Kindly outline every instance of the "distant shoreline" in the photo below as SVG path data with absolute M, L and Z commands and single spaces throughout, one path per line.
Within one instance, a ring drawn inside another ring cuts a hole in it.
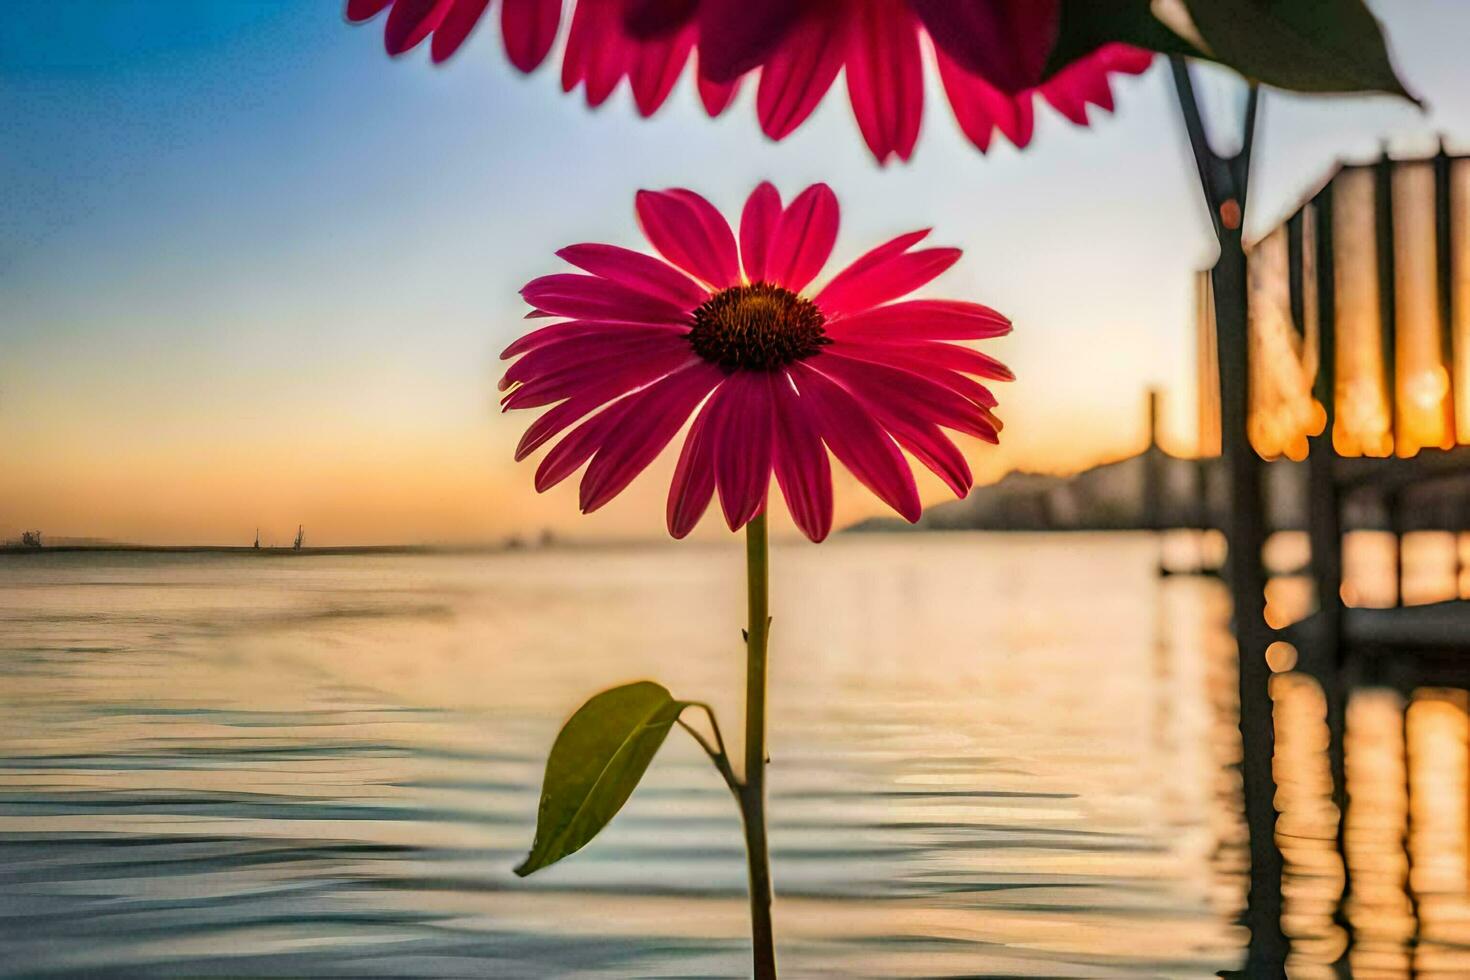
M 145 545 L 121 544 L 76 544 L 46 545 L 39 548 L 7 545 L 0 545 L 0 556 L 29 556 L 64 553 L 110 553 L 251 555 L 274 557 L 401 555 L 443 555 L 495 553 L 528 549 L 509 545 L 460 545 L 456 546 L 410 545 L 385 545 L 310 547 L 264 547 L 216 545 Z

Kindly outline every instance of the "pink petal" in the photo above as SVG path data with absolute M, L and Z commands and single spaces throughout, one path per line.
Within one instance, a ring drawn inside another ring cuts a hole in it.
M 890 435 L 923 465 L 934 473 L 960 498 L 966 497 L 973 486 L 973 476 L 967 461 L 958 447 L 932 421 L 904 419 L 876 405 L 869 405 L 882 420 Z
M 680 271 L 653 257 L 636 251 L 609 244 L 577 244 L 558 250 L 557 256 L 589 273 L 614 281 L 687 310 L 692 310 L 708 299 L 708 292 Z
M 701 41 L 701 75 L 717 83 L 731 83 L 748 71 L 766 62 L 791 30 L 801 12 L 802 5 L 791 0 L 701 0 L 699 12 L 699 34 Z
M 721 403 L 717 409 L 719 430 L 715 464 L 716 479 L 722 507 L 727 523 L 732 531 L 740 529 L 764 508 L 771 472 L 772 414 L 772 396 L 765 372 L 736 372 L 720 388 Z
M 965 497 L 973 485 L 973 476 L 962 452 L 940 429 L 924 410 L 916 409 L 913 402 L 897 401 L 882 396 L 874 397 L 873 389 L 858 377 L 845 377 L 834 372 L 833 376 L 845 384 L 848 392 L 896 439 L 899 444 L 944 481 L 958 497 Z M 838 362 L 827 357 L 821 364 L 829 367 Z
M 361 22 L 372 18 L 394 1 L 392 0 L 348 0 L 346 7 L 346 18 L 353 22 Z
M 529 73 L 539 66 L 548 54 L 556 38 L 561 14 L 562 0 L 502 0 L 502 34 L 508 60 L 523 73 Z
M 385 30 L 385 46 L 389 55 L 397 55 L 411 49 L 424 40 L 439 24 L 447 13 L 454 0 L 396 0 L 388 18 Z
M 700 100 L 707 114 L 712 118 L 721 115 L 733 100 L 739 89 L 741 79 L 737 78 L 729 82 L 716 82 L 706 78 L 701 70 L 697 77 L 697 86 Z
M 506 360 L 541 347 L 566 340 L 617 331 L 635 331 L 645 335 L 652 331 L 667 331 L 682 336 L 688 333 L 688 327 L 676 325 L 642 324 L 612 321 L 586 320 L 570 320 L 556 323 L 530 332 L 515 340 L 501 353 L 500 358 Z
M 553 447 L 538 467 L 533 485 L 539 494 L 558 484 L 571 475 L 596 453 L 630 410 L 633 403 L 628 397 L 604 409 L 584 422 Z
M 670 262 L 716 289 L 737 285 L 740 280 L 739 260 L 734 236 L 725 220 L 709 202 L 694 192 L 681 189 L 670 189 L 663 192 L 640 190 L 636 197 L 636 210 L 641 227 L 650 242 Z
M 799 294 L 821 270 L 829 258 L 837 236 L 839 221 L 839 208 L 836 196 L 826 184 L 819 183 L 811 186 L 801 193 L 782 214 L 771 244 L 765 277 L 770 281 Z
M 685 27 L 691 23 L 699 5 L 698 0 L 626 0 L 623 21 L 629 36 L 639 40 L 646 40 L 663 37 Z
M 652 116 L 668 97 L 684 68 L 695 40 L 693 27 L 662 38 L 632 42 L 628 71 L 638 112 L 645 118 Z
M 699 357 L 686 347 L 659 348 L 637 359 L 621 359 L 613 363 L 583 365 L 543 377 L 517 388 L 501 399 L 505 411 L 548 405 L 576 395 L 598 396 L 608 400 L 656 380 L 671 372 L 700 361 Z
M 609 0 L 584 0 L 576 5 L 563 57 L 562 72 L 563 90 L 570 92 L 580 83 L 586 83 L 586 97 L 589 105 L 595 107 L 602 104 L 615 89 L 625 70 L 631 42 L 624 40 L 618 4 Z
M 999 129 L 1018 149 L 1028 145 L 1034 132 L 1033 94 L 1030 90 L 1013 95 L 1004 92 L 975 75 L 968 73 L 941 50 L 936 53 L 940 76 L 957 122 L 968 139 L 983 152 L 988 150 L 994 130 Z
M 834 278 L 817 296 L 815 302 L 831 318 L 858 312 L 910 293 L 931 281 L 953 265 L 961 257 L 961 250 L 954 248 L 934 248 L 891 255 L 859 270 L 854 267 L 865 260 L 860 259 Z
M 889 410 L 915 420 L 925 420 L 987 440 L 993 440 L 996 435 L 990 412 L 949 389 L 914 372 L 825 352 L 808 363 L 853 393 L 859 393 L 868 401 L 886 406 Z
M 942 385 L 987 409 L 994 408 L 999 402 L 990 390 L 946 364 L 959 358 L 949 358 L 945 349 L 955 346 L 946 344 L 921 345 L 873 344 L 840 341 L 832 344 L 824 350 L 858 359 L 905 369 Z
M 1061 16 L 1061 0 L 909 0 L 939 49 L 954 59 L 967 70 L 982 77 L 1004 92 L 1015 93 L 1038 84 L 1057 39 Z
M 827 326 L 827 331 L 832 337 L 856 340 L 888 340 L 892 341 L 986 339 L 1008 334 L 1012 328 L 1009 319 L 989 308 L 978 304 L 951 300 L 910 300 L 864 310 L 832 321 Z
M 535 420 L 526 430 L 515 451 L 514 458 L 517 462 L 522 461 L 547 441 L 609 400 L 593 394 L 574 396 L 551 408 Z
M 480 20 L 491 0 L 454 0 L 454 4 L 433 34 L 431 42 L 431 58 L 435 63 L 445 61 L 455 53 Z
M 651 323 L 688 323 L 687 310 L 672 302 L 648 294 L 617 282 L 596 276 L 566 273 L 538 277 L 520 290 L 526 302 L 537 309 L 564 316 L 588 319 Z
M 830 534 L 833 517 L 833 493 L 829 460 L 818 433 L 809 416 L 809 410 L 797 393 L 785 371 L 768 374 L 773 400 L 773 468 L 793 519 L 810 540 L 820 542 Z
M 902 253 L 928 236 L 931 229 L 923 229 L 901 235 L 872 249 L 855 260 L 833 279 L 834 284 L 845 277 L 850 278 L 865 274 L 870 270 L 880 266 L 894 256 Z
M 1147 69 L 1152 61 L 1152 53 L 1118 44 L 1109 44 L 1066 66 L 1040 86 L 1039 91 L 1064 117 L 1079 125 L 1088 125 L 1087 107 L 1090 103 L 1110 113 L 1114 108 L 1109 79 L 1109 72 L 1137 74 Z
M 908 343 L 900 343 L 885 341 L 870 341 L 865 339 L 863 343 L 878 351 L 881 357 L 903 358 L 917 361 L 921 359 L 931 365 L 1004 382 L 1014 381 L 1015 377 L 1008 367 L 994 358 L 968 347 L 950 343 L 917 341 Z
M 913 475 L 897 446 L 858 402 L 839 385 L 811 367 L 825 358 L 819 357 L 795 363 L 789 369 L 800 393 L 802 403 L 809 407 L 811 417 L 831 450 L 859 481 L 911 523 L 919 519 L 922 509 Z
M 875 157 L 882 164 L 893 154 L 906 161 L 911 155 L 918 135 L 923 105 L 923 73 L 917 23 L 904 0 L 856 0 L 846 65 L 846 79 L 852 106 L 862 134 Z
M 502 391 L 516 384 L 529 383 L 546 378 L 562 377 L 569 372 L 594 368 L 605 369 L 610 364 L 619 364 L 672 350 L 686 352 L 691 348 L 681 333 L 654 329 L 648 332 L 601 332 L 542 346 L 526 354 L 508 367 L 499 385 Z
M 583 477 L 580 487 L 580 508 L 585 513 L 591 513 L 610 501 L 653 461 L 684 424 L 693 410 L 725 376 L 715 364 L 702 361 L 666 377 L 623 400 L 630 405 L 614 430 L 606 437 Z
M 671 535 L 680 540 L 691 532 L 707 509 L 714 493 L 716 482 L 714 461 L 718 443 L 717 435 L 719 420 L 715 407 L 721 399 L 721 387 L 717 387 L 695 419 L 682 449 L 671 484 L 666 511 L 667 526 Z
M 750 282 L 767 280 L 767 263 L 771 242 L 781 217 L 782 204 L 778 190 L 770 182 L 766 181 L 758 185 L 749 197 L 743 210 L 741 219 L 739 248 L 745 277 Z
M 786 42 L 766 61 L 762 69 L 757 95 L 757 111 L 763 133 L 774 140 L 780 140 L 796 129 L 813 111 L 834 81 L 842 65 L 846 50 L 846 18 L 839 4 L 805 17 L 788 33 Z

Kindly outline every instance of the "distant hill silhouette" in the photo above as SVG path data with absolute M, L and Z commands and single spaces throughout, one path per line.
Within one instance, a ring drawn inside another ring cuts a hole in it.
M 1140 454 L 1105 463 L 1068 477 L 1015 471 L 994 484 L 975 488 L 966 499 L 928 507 L 917 526 L 895 518 L 872 518 L 847 529 L 858 532 L 887 532 L 941 530 L 1038 531 L 1102 531 L 1222 526 L 1226 505 L 1223 470 L 1217 458 L 1198 460 L 1176 458 L 1155 446 Z M 1280 459 L 1266 466 L 1267 514 L 1273 530 L 1302 530 L 1306 529 L 1306 465 Z M 1405 500 L 1406 530 L 1426 528 L 1465 529 L 1470 523 L 1464 485 L 1414 488 L 1411 500 Z M 1345 523 L 1353 529 L 1383 529 L 1388 524 L 1376 500 L 1369 498 L 1355 504 L 1350 499 L 1345 508 Z

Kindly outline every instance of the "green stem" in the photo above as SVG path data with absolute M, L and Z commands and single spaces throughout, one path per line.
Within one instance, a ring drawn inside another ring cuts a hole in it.
M 753 949 L 753 974 L 756 980 L 775 980 L 776 974 L 771 912 L 772 893 L 764 810 L 765 802 L 767 654 L 769 631 L 769 553 L 766 515 L 762 513 L 747 524 L 748 623 L 747 634 L 747 688 L 745 738 L 745 777 L 740 796 L 748 859 Z

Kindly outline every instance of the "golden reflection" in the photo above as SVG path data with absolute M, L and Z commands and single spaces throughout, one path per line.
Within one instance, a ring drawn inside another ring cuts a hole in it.
M 1348 702 L 1346 744 L 1348 804 L 1345 833 L 1345 845 L 1351 881 L 1347 910 L 1355 940 L 1350 959 L 1354 975 L 1361 978 L 1407 977 L 1410 966 L 1409 942 L 1415 931 L 1413 908 L 1408 891 L 1408 860 L 1404 844 L 1407 831 L 1408 811 L 1402 699 L 1395 693 L 1380 689 L 1359 692 Z
M 1467 692 L 1455 690 L 1418 691 L 1408 710 L 1407 739 L 1409 786 L 1409 823 L 1410 887 L 1416 900 L 1421 929 L 1414 962 L 1417 976 L 1470 976 L 1470 894 L 1466 893 L 1470 872 L 1470 848 L 1466 847 L 1470 825 L 1470 788 L 1466 782 L 1470 769 L 1470 720 L 1467 716 Z
M 1386 456 L 1392 452 L 1391 416 L 1383 355 L 1375 203 L 1375 174 L 1368 168 L 1354 168 L 1343 171 L 1333 182 L 1333 233 L 1336 351 L 1336 389 L 1337 415 L 1333 435 L 1333 446 L 1340 455 Z
M 1325 751 L 1328 737 L 1325 719 L 1326 701 L 1318 684 L 1304 673 L 1280 673 L 1271 678 L 1276 740 L 1273 770 L 1277 784 L 1276 804 L 1279 814 L 1275 836 L 1284 860 L 1282 929 L 1291 941 L 1291 975 L 1310 976 L 1339 957 L 1347 940 L 1343 931 L 1333 921 L 1343 886 L 1343 866 L 1337 850 L 1338 811 L 1332 800 L 1332 782 Z
M 1283 456 L 1299 461 L 1307 456 L 1307 438 L 1321 433 L 1327 419 L 1322 406 L 1311 397 L 1316 371 L 1318 321 L 1314 255 L 1313 212 L 1309 207 L 1303 213 L 1303 325 L 1294 323 L 1290 285 L 1289 252 L 1286 226 L 1281 226 L 1252 247 L 1249 254 L 1249 355 L 1250 439 L 1257 452 L 1268 459 Z
M 1470 442 L 1470 160 L 1455 160 L 1451 166 L 1450 194 L 1451 254 L 1451 281 L 1452 337 L 1455 419 L 1460 443 Z
M 1396 403 L 1395 437 L 1397 455 L 1408 457 L 1427 447 L 1447 448 L 1453 444 L 1453 422 L 1448 373 L 1444 365 L 1444 326 L 1441 321 L 1435 174 L 1432 161 L 1395 164 L 1392 177 L 1395 325 Z

